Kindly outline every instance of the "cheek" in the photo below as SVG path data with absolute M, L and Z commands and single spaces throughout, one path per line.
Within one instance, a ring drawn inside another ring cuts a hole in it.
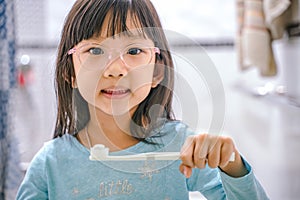
M 152 87 L 153 73 L 154 66 L 155 65 L 151 66 L 147 65 L 149 66 L 141 67 L 138 69 L 133 70 L 130 74 L 132 76 L 131 80 L 131 88 L 134 97 L 130 103 L 132 106 L 140 103 L 147 98 Z
M 92 104 L 96 103 L 95 102 L 95 94 L 98 93 L 98 83 L 101 76 L 101 72 L 96 71 L 88 70 L 82 67 L 79 60 L 78 60 L 77 56 L 73 54 L 73 63 L 74 69 L 76 76 L 76 83 L 82 97 L 88 102 Z
M 148 95 L 151 89 L 151 84 L 147 83 L 148 84 L 140 85 L 139 87 L 135 88 L 134 92 L 133 90 L 134 96 L 135 98 L 140 100 L 141 101 L 145 99 Z
M 138 90 L 142 89 L 140 88 L 144 88 L 151 86 L 153 79 L 154 64 L 153 66 L 152 64 L 150 65 L 144 66 L 136 68 L 132 70 L 128 73 L 128 77 L 130 78 L 131 82 L 131 88 L 133 91 Z M 144 90 L 146 89 L 143 89 Z
M 98 72 L 87 70 L 81 68 L 78 72 L 76 76 L 77 85 L 80 92 L 84 99 L 91 104 L 95 105 L 95 95 L 100 92 L 99 91 L 98 85 L 101 74 Z

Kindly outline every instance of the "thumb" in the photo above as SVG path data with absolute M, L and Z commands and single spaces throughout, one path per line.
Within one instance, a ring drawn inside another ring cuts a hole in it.
M 183 164 L 182 163 L 179 167 L 180 172 L 187 178 L 191 178 L 190 177 L 192 174 L 192 168 Z

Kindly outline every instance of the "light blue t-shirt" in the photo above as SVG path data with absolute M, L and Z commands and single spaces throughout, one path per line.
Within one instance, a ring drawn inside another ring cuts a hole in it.
M 147 199 L 156 200 L 184 200 L 189 198 L 189 191 L 199 191 L 208 199 L 218 200 L 220 199 L 253 200 L 257 199 L 261 200 L 268 199 L 263 189 L 255 177 L 249 164 L 244 162 L 249 172 L 245 177 L 233 178 L 220 171 L 218 168 L 212 169 L 207 166 L 205 169 L 194 169 L 191 178 L 187 179 L 179 171 L 180 160 L 174 161 L 155 161 L 151 160 L 143 161 L 93 161 L 89 160 L 89 150 L 79 143 L 75 137 L 68 134 L 63 136 L 47 142 L 34 158 L 18 191 L 17 200 L 42 200 L 46 199 L 55 200 L 75 199 L 82 200 L 128 199 L 133 200 Z M 159 129 L 155 130 L 160 132 L 161 137 L 152 137 L 148 139 L 148 143 L 141 142 L 127 149 L 117 152 L 110 153 L 113 155 L 120 155 L 158 151 L 179 151 L 187 136 L 193 134 L 185 125 L 176 121 L 167 123 Z

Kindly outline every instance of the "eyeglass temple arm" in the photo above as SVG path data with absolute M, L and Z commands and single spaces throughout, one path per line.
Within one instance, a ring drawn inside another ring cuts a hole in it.
M 158 47 L 154 47 L 154 52 L 160 54 L 160 49 Z
M 73 48 L 71 49 L 67 52 L 68 54 L 69 55 L 73 54 L 77 51 L 75 50 L 77 49 Z

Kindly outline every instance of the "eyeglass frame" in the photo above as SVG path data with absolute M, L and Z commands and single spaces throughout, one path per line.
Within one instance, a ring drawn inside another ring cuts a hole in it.
M 85 46 L 93 44 L 100 46 L 102 46 L 98 43 L 92 42 L 88 43 L 82 45 L 78 47 L 74 47 L 68 50 L 67 54 L 70 55 L 78 53 L 80 53 L 80 51 L 76 51 L 79 49 Z M 155 46 L 153 47 L 146 47 L 149 48 L 154 49 L 154 56 L 157 53 L 159 56 L 161 52 L 159 48 Z M 122 61 L 124 64 L 128 65 L 124 60 L 122 52 L 123 51 L 119 51 L 119 56 L 118 56 Z M 108 56 L 108 61 L 110 60 L 112 59 L 111 56 L 112 56 L 111 53 L 112 49 L 113 50 L 118 48 L 110 48 L 109 51 L 110 49 L 109 58 Z M 130 46 L 134 44 L 129 44 L 131 45 L 126 46 L 124 49 L 128 48 Z M 81 63 L 80 56 L 79 58 L 79 59 Z M 135 44 L 139 44 L 139 45 L 141 44 L 137 43 Z M 106 64 L 109 63 L 109 62 L 106 63 Z M 147 64 L 149 64 L 148 62 Z

